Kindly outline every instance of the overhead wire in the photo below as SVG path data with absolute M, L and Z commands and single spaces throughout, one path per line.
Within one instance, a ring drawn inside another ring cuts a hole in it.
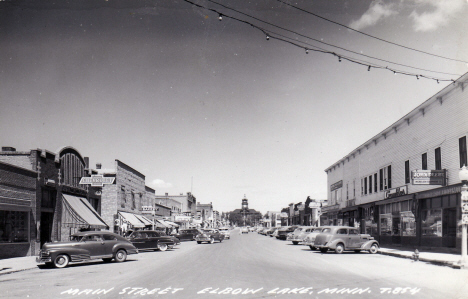
M 279 2 L 291 7 L 319 18 L 332 23 L 353 31 L 366 36 L 398 47 L 404 48 L 408 50 L 414 51 L 435 57 L 448 60 L 464 63 L 468 63 L 468 61 L 460 60 L 431 53 L 403 45 L 383 39 L 366 33 L 352 28 L 343 24 L 337 22 L 326 18 L 314 13 L 296 6 L 286 2 L 282 0 L 276 0 Z
M 333 51 L 323 50 L 314 46 L 316 49 L 305 47 L 298 44 L 299 41 L 291 41 L 287 38 L 279 37 L 280 35 L 271 34 L 271 31 L 256 25 L 250 22 L 231 16 L 225 14 L 215 9 L 207 7 L 189 0 L 183 0 L 186 2 L 195 6 L 212 12 L 218 14 L 220 22 L 224 16 L 225 17 L 248 25 L 262 32 L 265 36 L 267 40 L 274 39 L 287 43 L 300 48 L 304 49 L 307 54 L 310 49 L 310 51 L 333 55 L 338 57 L 339 61 L 344 60 L 368 67 L 368 72 L 372 68 L 388 70 L 395 74 L 399 74 L 416 77 L 417 79 L 422 78 L 437 81 L 437 83 L 444 82 L 451 82 L 456 83 L 456 80 L 452 79 L 446 79 L 421 75 L 423 74 L 412 73 L 396 69 L 377 65 L 367 62 L 362 61 L 332 52 Z M 302 37 L 302 35 L 293 31 L 287 29 L 283 29 L 294 33 Z M 303 36 L 313 40 L 318 41 L 318 40 L 305 36 Z M 341 48 L 339 47 L 325 43 L 330 46 Z M 352 52 L 352 51 L 343 48 L 342 50 L 344 50 Z M 215 3 L 214 1 L 208 0 L 209 1 Z M 433 70 L 428 72 L 434 72 Z
M 326 45 L 332 47 L 345 51 L 372 59 L 400 66 L 422 71 L 454 76 L 462 76 L 459 74 L 449 73 L 431 70 L 426 69 L 412 66 L 391 61 L 368 55 L 351 50 L 338 46 L 307 36 L 286 28 L 276 25 L 258 18 L 232 8 L 225 5 L 212 0 L 206 0 L 212 3 L 216 4 L 222 7 L 233 11 L 266 24 L 277 28 L 297 35 L 306 38 Z

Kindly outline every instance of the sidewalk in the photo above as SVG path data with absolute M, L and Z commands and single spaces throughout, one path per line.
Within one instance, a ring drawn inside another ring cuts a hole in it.
M 2 275 L 22 271 L 37 268 L 36 257 L 34 256 L 27 257 L 22 257 L 6 259 L 0 259 L 0 275 Z M 461 257 L 459 254 L 446 253 L 426 252 L 420 252 L 419 257 L 419 262 L 424 262 L 438 265 L 447 266 L 458 269 L 461 269 L 457 264 Z M 402 249 L 384 248 L 380 248 L 379 253 L 385 255 L 396 257 L 404 258 L 413 259 L 414 251 Z

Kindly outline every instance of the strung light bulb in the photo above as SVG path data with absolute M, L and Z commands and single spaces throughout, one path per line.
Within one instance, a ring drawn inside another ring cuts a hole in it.
M 369 64 L 368 69 L 369 72 L 371 70 L 371 66 Z
M 222 14 L 219 14 L 219 18 L 218 16 L 219 21 L 222 21 Z
M 270 39 L 269 35 L 266 35 L 266 40 L 269 40 Z
M 342 61 L 340 56 L 338 56 L 339 60 L 340 63 Z
M 416 77 L 419 81 L 419 76 L 417 75 L 416 76 Z
M 308 55 L 309 51 L 306 47 L 305 49 L 306 55 L 307 53 Z

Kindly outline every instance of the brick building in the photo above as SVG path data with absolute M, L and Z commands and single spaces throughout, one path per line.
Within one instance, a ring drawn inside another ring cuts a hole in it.
M 9 171 L 2 172 L 0 176 L 2 182 L 8 181 L 12 175 L 18 175 L 19 168 L 24 168 L 23 175 L 27 169 L 31 173 L 35 173 L 35 184 L 29 183 L 26 190 L 30 191 L 34 190 L 35 196 L 29 198 L 31 211 L 29 218 L 29 227 L 33 228 L 28 234 L 29 251 L 20 250 L 15 253 L 21 255 L 37 255 L 41 245 L 47 242 L 68 240 L 70 235 L 79 230 L 100 229 L 108 226 L 99 216 L 100 200 L 99 190 L 88 185 L 79 184 L 81 178 L 90 175 L 87 165 L 89 160 L 72 147 L 64 147 L 54 152 L 43 149 L 35 149 L 28 151 L 18 151 L 14 148 L 4 147 L 0 153 L 0 162 L 16 166 L 16 170 L 10 166 Z M 0 203 L 4 208 L 8 203 L 8 198 L 0 198 Z M 31 179 L 25 179 L 25 185 Z M 16 188 L 10 182 L 10 188 Z
M 467 164 L 467 149 L 468 119 L 466 115 L 468 108 L 468 74 L 466 74 L 427 100 L 407 114 L 326 169 L 328 184 L 328 207 L 322 209 L 325 224 L 338 225 L 342 224 L 357 227 L 377 238 L 383 244 L 438 247 L 451 249 L 460 248 L 460 221 L 461 217 L 460 200 L 461 183 L 458 178 L 459 168 Z
M 214 227 L 214 223 L 215 223 L 213 207 L 212 203 L 206 204 L 197 203 L 197 220 L 200 220 L 203 227 Z
M 197 226 L 195 219 L 197 212 L 197 203 L 195 198 L 192 193 L 188 192 L 186 195 L 182 194 L 178 195 L 169 195 L 167 192 L 165 195 L 161 196 L 156 195 L 156 201 L 170 208 L 170 215 L 171 221 L 177 224 L 181 229 L 186 228 L 193 227 Z
M 143 207 L 151 205 L 153 207 L 156 199 L 149 187 L 145 186 L 145 175 L 126 164 L 116 159 L 113 169 L 102 169 L 98 163 L 96 171 L 106 177 L 116 177 L 113 184 L 103 186 L 101 200 L 102 200 L 101 213 L 102 218 L 108 223 L 112 223 L 111 231 L 122 235 L 132 230 L 148 228 L 152 228 L 153 222 L 148 217 L 147 211 L 143 211 Z

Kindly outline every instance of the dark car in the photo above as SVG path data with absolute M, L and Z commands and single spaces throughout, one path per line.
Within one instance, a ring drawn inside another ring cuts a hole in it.
M 353 250 L 358 253 L 362 250 L 369 251 L 369 253 L 374 254 L 378 252 L 379 248 L 379 243 L 374 238 L 367 234 L 360 234 L 358 229 L 353 227 L 339 226 L 334 226 L 323 229 L 316 237 L 314 243 L 314 247 L 318 248 L 323 253 L 327 252 L 330 249 L 339 254 L 346 250 Z
M 169 236 L 165 233 L 161 231 L 151 231 L 136 231 L 132 233 L 127 237 L 137 249 L 142 250 L 156 250 L 165 251 L 169 248 L 173 248 L 175 246 L 180 244 L 179 239 L 173 236 Z
M 200 244 L 203 242 L 207 242 L 212 244 L 216 241 L 222 242 L 224 240 L 225 236 L 217 229 L 203 229 L 200 234 L 197 235 L 196 238 L 197 243 Z
M 294 232 L 294 230 L 299 226 L 285 226 L 287 227 L 282 227 L 279 229 L 278 230 L 278 236 L 277 234 L 276 238 L 282 240 L 286 240 L 287 238 L 288 233 Z
M 177 238 L 181 241 L 186 240 L 195 240 L 196 234 L 197 236 L 200 232 L 200 230 L 195 228 L 190 228 L 192 229 L 180 229 L 178 233 L 173 235 L 173 236 Z
M 64 268 L 71 262 L 81 262 L 96 259 L 101 259 L 105 262 L 109 262 L 113 259 L 117 262 L 124 262 L 129 254 L 134 254 L 138 253 L 138 249 L 129 241 L 120 235 L 105 231 L 89 231 L 76 233 L 70 236 L 70 242 L 61 242 L 45 243 L 39 253 L 36 262 L 54 266 L 58 268 Z

